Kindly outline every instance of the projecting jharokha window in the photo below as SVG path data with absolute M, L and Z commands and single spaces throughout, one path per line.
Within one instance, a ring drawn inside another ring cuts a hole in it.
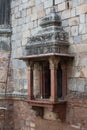
M 38 64 L 36 63 L 38 66 L 35 67 L 35 63 L 34 65 L 32 62 L 33 66 L 32 68 L 30 64 L 31 69 L 30 67 L 29 72 L 29 78 L 28 76 L 29 82 L 29 94 L 31 100 L 31 98 L 34 99 L 51 99 L 55 101 L 57 101 L 57 100 L 66 96 L 66 77 L 67 79 L 66 73 L 67 69 L 66 71 L 66 64 L 63 64 L 59 62 L 60 63 L 56 63 L 56 60 L 51 61 L 50 59 L 50 64 L 48 61 L 38 62 Z
M 0 0 L 0 25 L 6 25 L 10 24 L 10 0 Z

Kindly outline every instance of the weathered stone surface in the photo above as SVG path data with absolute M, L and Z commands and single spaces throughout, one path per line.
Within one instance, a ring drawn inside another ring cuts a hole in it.
M 40 77 L 39 79 L 40 75 L 40 66 L 37 62 L 35 65 L 34 63 L 34 69 L 33 73 L 34 77 L 33 82 L 34 96 L 36 99 L 36 97 L 40 97 L 40 86 L 39 88 L 40 82 Z
M 78 36 L 78 26 L 72 26 L 71 29 L 71 35 L 74 36 Z
M 25 53 L 28 55 L 37 55 L 41 54 L 54 53 L 66 53 L 67 51 L 68 39 L 68 35 L 63 29 L 61 26 L 61 24 L 60 17 L 56 14 L 58 13 L 52 12 L 51 14 L 43 18 L 42 18 L 40 23 L 41 29 L 34 34 L 30 36 L 25 49 L 26 49 L 27 52 Z
M 77 17 L 69 19 L 69 26 L 74 26 L 79 24 L 79 17 Z
M 82 4 L 84 5 L 77 6 L 76 11 L 77 16 L 78 15 L 82 14 L 87 13 L 87 4 Z
M 58 5 L 58 11 L 62 11 L 66 9 L 66 2 L 64 2 Z
M 66 19 L 70 18 L 70 10 L 66 10 L 62 12 L 62 19 Z
M 76 55 L 73 61 L 69 61 L 67 58 L 67 71 L 68 69 L 67 76 L 67 95 L 68 97 L 67 102 L 67 106 L 66 121 L 62 123 L 58 120 L 52 121 L 54 120 L 45 120 L 35 116 L 35 112 L 31 110 L 31 107 L 25 102 L 17 101 L 13 100 L 12 110 L 7 111 L 6 115 L 7 117 L 7 121 L 8 125 L 4 126 L 9 130 L 48 130 L 46 129 L 53 130 L 86 130 L 87 128 L 87 109 L 86 111 L 87 103 L 87 73 L 86 75 L 87 69 L 87 15 L 87 1 L 85 0 L 72 0 L 71 3 L 72 5 L 67 8 L 66 7 L 66 1 L 64 0 L 54 0 L 55 4 L 56 12 L 57 12 L 59 16 L 61 16 L 62 25 L 64 29 L 69 35 L 70 46 L 68 52 L 72 54 L 72 53 Z M 11 71 L 9 74 L 8 85 L 8 89 L 9 93 L 14 91 L 15 96 L 17 99 L 17 94 L 23 94 L 23 97 L 27 92 L 28 85 L 27 80 L 27 69 L 25 63 L 14 58 L 21 56 L 21 55 L 26 52 L 23 51 L 28 39 L 29 36 L 35 32 L 39 26 L 39 21 L 46 15 L 50 14 L 50 12 L 52 12 L 53 1 L 51 0 L 12 0 L 11 3 L 11 15 L 12 35 L 11 39 L 12 47 L 12 58 Z M 1 82 L 6 81 L 6 77 L 8 61 L 8 56 L 7 52 L 10 48 L 9 44 L 10 38 L 9 39 L 10 34 L 9 27 L 7 27 L 3 25 L 4 26 L 0 26 L 0 41 L 3 41 L 3 44 L 0 44 L 0 80 Z M 3 129 L 3 113 L 0 109 L 0 129 Z M 6 83 L 0 83 L 0 92 L 4 93 L 6 85 Z M 35 80 L 36 80 L 34 84 L 39 84 L 37 80 L 38 80 L 38 75 Z M 53 49 L 55 50 L 57 49 L 56 45 Z M 46 48 L 44 54 L 48 51 L 47 50 Z M 32 122 L 34 125 L 29 126 Z M 2 101 L 0 106 L 2 106 L 3 102 Z M 39 87 L 37 85 L 37 92 Z M 37 74 L 39 72 L 36 72 L 36 76 Z M 46 114 L 51 115 L 46 112 Z M 71 97 L 70 99 L 70 95 L 71 93 Z M 7 28 L 9 29 L 4 29 Z

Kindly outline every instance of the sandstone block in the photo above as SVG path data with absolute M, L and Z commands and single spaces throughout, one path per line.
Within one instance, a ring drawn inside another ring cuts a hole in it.
M 31 15 L 31 8 L 28 8 L 27 11 L 27 15 Z
M 79 78 L 76 80 L 77 90 L 79 92 L 84 92 L 85 83 L 85 79 L 83 78 Z
M 82 36 L 82 40 L 87 40 L 87 34 L 83 34 Z
M 76 14 L 76 8 L 72 8 L 74 9 L 71 9 L 71 17 L 74 17 Z
M 80 24 L 79 23 L 79 17 L 75 17 L 70 19 L 69 20 L 69 25 L 71 26 Z
M 81 71 L 82 77 L 87 78 L 87 67 L 85 66 L 86 67 L 82 67 Z
M 22 16 L 20 10 L 19 12 L 15 14 L 15 18 L 20 18 Z
M 72 5 L 73 3 L 73 7 L 78 5 L 78 0 L 73 0 Z
M 79 64 L 81 66 L 87 66 L 87 52 L 83 53 L 81 53 L 80 57 L 79 61 L 80 59 Z
M 63 0 L 55 0 L 55 4 L 59 4 L 63 2 Z
M 66 19 L 70 18 L 70 10 L 66 10 L 62 12 L 62 19 Z
M 37 5 L 41 3 L 41 0 L 35 0 L 35 4 Z
M 80 17 L 80 23 L 85 23 L 85 14 L 81 14 Z
M 77 6 L 76 9 L 76 15 L 84 14 L 87 13 L 87 4 L 85 4 L 83 5 Z
M 64 27 L 68 26 L 68 20 L 63 20 L 62 23 L 63 28 Z
M 22 10 L 22 17 L 25 17 L 27 15 L 26 10 Z
M 74 43 L 78 43 L 82 41 L 82 35 L 78 35 L 80 36 L 75 36 L 73 39 Z
M 79 27 L 79 34 L 84 34 L 86 31 L 85 24 L 80 24 Z
M 31 15 L 31 21 L 32 21 L 36 20 L 38 16 L 37 17 L 37 13 L 35 13 Z
M 85 19 L 87 24 L 87 14 L 85 14 Z
M 30 2 L 29 0 L 29 7 L 31 7 L 35 6 L 35 0 L 31 0 Z
M 46 11 L 46 15 L 50 14 L 51 10 L 51 8 L 47 8 Z
M 35 127 L 35 123 L 31 122 L 30 123 L 30 127 L 34 127 L 33 128 Z
M 71 78 L 69 79 L 68 80 L 68 90 L 75 91 L 76 91 L 76 79 L 75 78 Z
M 38 19 L 44 17 L 45 16 L 45 12 L 46 11 L 42 10 L 38 12 L 38 17 L 37 15 Z
M 53 3 L 53 0 L 48 0 L 44 2 L 44 8 L 47 8 L 52 7 Z
M 71 29 L 71 35 L 73 36 L 77 36 L 78 34 L 78 26 L 72 26 Z
M 29 0 L 22 0 L 23 3 L 27 2 Z
M 58 11 L 62 11 L 66 9 L 66 3 L 64 2 L 58 5 Z

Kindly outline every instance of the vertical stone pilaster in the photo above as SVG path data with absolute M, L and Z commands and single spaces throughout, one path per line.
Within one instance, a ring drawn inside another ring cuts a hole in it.
M 67 65 L 65 64 L 61 64 L 62 70 L 62 93 L 63 97 L 65 97 L 67 93 Z
M 40 79 L 41 73 L 40 75 L 41 71 L 41 67 L 39 63 L 40 62 L 35 62 L 34 65 L 33 78 L 33 92 L 34 98 L 40 98 L 41 96 L 40 91 L 41 81 L 41 77 Z
M 50 70 L 51 82 L 51 96 L 50 100 L 53 101 L 57 101 L 58 100 L 57 91 L 58 91 L 57 88 L 57 72 L 59 60 L 58 58 L 53 57 L 49 59 L 50 66 Z
M 43 84 L 42 86 L 43 82 L 42 79 L 43 81 L 43 73 L 42 66 L 40 66 L 40 78 L 39 76 L 40 80 L 40 97 L 42 100 L 43 96 Z
M 33 63 L 32 62 L 28 62 L 27 66 L 28 68 L 28 93 L 29 99 L 32 99 L 33 97 Z

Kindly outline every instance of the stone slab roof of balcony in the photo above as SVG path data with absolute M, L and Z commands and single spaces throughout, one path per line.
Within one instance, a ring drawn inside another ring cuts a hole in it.
M 50 15 L 46 16 L 45 17 L 41 19 L 40 24 L 40 28 L 41 26 L 40 30 L 37 31 L 36 34 L 31 35 L 28 39 L 28 41 L 25 47 L 25 53 L 26 51 L 25 55 L 27 56 L 34 55 L 46 54 L 51 53 L 56 53 L 67 54 L 68 50 L 67 50 L 69 45 L 68 40 L 68 35 L 63 29 L 61 25 L 61 19 L 56 12 L 52 12 Z

